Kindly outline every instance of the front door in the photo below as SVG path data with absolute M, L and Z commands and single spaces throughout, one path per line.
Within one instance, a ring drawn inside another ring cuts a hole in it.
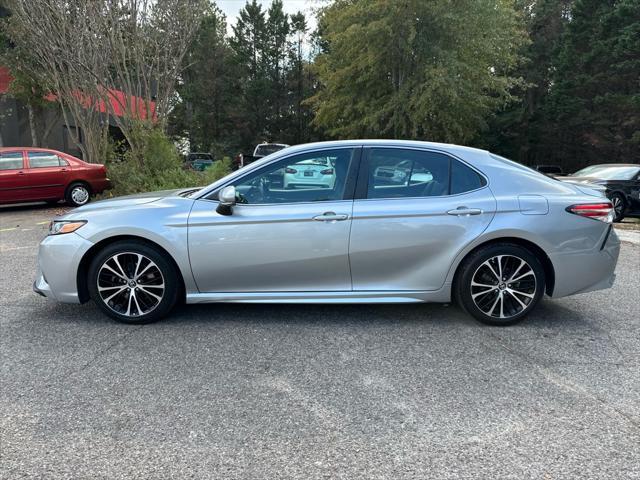
M 217 203 L 215 194 L 195 202 L 189 218 L 189 253 L 193 275 L 201 292 L 252 292 L 351 291 L 351 280 L 348 256 L 349 235 L 353 203 L 352 196 L 355 180 L 354 170 L 357 166 L 360 149 L 344 148 L 317 151 L 294 155 L 265 166 L 230 183 L 236 187 L 238 199 L 231 215 L 221 215 L 216 212 Z
M 399 148 L 371 148 L 365 152 L 354 203 L 352 229 L 350 240 L 350 259 L 354 291 L 418 291 L 439 290 L 443 285 L 450 267 L 457 253 L 484 231 L 495 214 L 496 203 L 482 176 L 464 163 L 443 153 Z
M 24 201 L 28 195 L 28 188 L 29 186 L 24 165 L 23 151 L 5 151 L 0 154 L 0 203 L 4 203 Z

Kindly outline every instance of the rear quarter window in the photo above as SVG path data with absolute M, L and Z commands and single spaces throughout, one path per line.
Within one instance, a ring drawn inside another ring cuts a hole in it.
M 460 162 L 452 159 L 451 168 L 451 184 L 450 193 L 451 195 L 463 193 L 481 188 L 486 185 L 486 180 L 474 170 Z

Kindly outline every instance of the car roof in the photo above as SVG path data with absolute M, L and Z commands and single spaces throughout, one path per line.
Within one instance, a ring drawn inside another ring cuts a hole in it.
M 401 147 L 430 148 L 437 150 L 441 150 L 452 153 L 458 152 L 481 153 L 487 154 L 488 152 L 485 150 L 459 145 L 434 142 L 410 140 L 365 139 L 358 140 L 345 140 L 331 141 L 308 143 L 289 147 L 287 151 L 292 152 L 299 150 L 302 151 L 309 149 L 354 146 L 361 146 L 370 147 L 377 146 L 382 147 L 386 146 Z
M 53 153 L 62 155 L 67 156 L 73 156 L 64 152 L 59 151 L 54 149 L 37 147 L 21 146 L 15 146 L 13 147 L 0 147 L 0 152 L 22 150 L 27 151 L 42 152 Z

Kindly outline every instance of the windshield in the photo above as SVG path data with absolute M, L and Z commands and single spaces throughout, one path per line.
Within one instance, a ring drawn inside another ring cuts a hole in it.
M 590 166 L 576 172 L 571 176 L 578 177 L 592 177 L 607 180 L 631 180 L 640 170 L 640 166 L 613 166 L 599 165 L 597 166 Z

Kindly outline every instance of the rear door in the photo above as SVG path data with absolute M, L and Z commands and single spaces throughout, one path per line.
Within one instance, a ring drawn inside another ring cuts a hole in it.
M 0 203 L 20 201 L 27 199 L 28 182 L 26 172 L 24 166 L 24 156 L 23 151 L 6 151 L 0 153 Z
M 29 193 L 29 199 L 33 200 L 54 199 L 60 199 L 64 197 L 64 190 L 69 178 L 70 172 L 70 167 L 67 161 L 62 158 L 54 152 L 32 151 L 27 151 L 28 170 L 27 171 L 30 186 Z
M 453 260 L 462 249 L 486 229 L 495 213 L 496 203 L 483 176 L 465 163 L 442 152 L 397 148 L 367 148 L 365 152 L 360 171 L 354 204 L 349 253 L 354 291 L 416 291 L 437 290 L 442 287 Z

